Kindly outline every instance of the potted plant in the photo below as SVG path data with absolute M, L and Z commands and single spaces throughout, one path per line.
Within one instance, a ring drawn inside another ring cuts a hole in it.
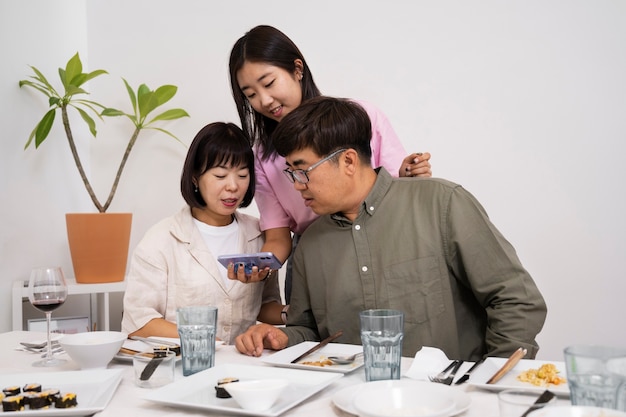
M 89 94 L 83 87 L 85 83 L 108 72 L 100 69 L 85 74 L 78 52 L 67 63 L 64 69 L 59 67 L 59 75 L 64 91 L 61 95 L 36 67 L 31 66 L 34 73 L 28 80 L 20 80 L 19 86 L 30 87 L 46 96 L 50 107 L 32 131 L 25 145 L 26 150 L 33 142 L 37 149 L 48 136 L 55 121 L 57 112 L 60 111 L 64 129 L 73 158 L 84 185 L 98 213 L 71 213 L 66 215 L 68 238 L 74 271 L 77 282 L 110 282 L 123 280 L 126 270 L 132 213 L 106 213 L 114 197 L 126 163 L 140 133 L 144 129 L 154 129 L 166 134 L 180 142 L 176 136 L 158 126 L 158 122 L 173 120 L 190 116 L 182 109 L 169 109 L 149 119 L 149 115 L 171 99 L 177 93 L 177 86 L 165 85 L 152 90 L 142 83 L 135 92 L 124 78 L 123 80 L 133 109 L 129 113 L 108 107 L 84 97 Z M 127 145 L 108 196 L 104 204 L 98 199 L 85 172 L 77 150 L 68 115 L 69 109 L 76 109 L 94 137 L 97 133 L 95 121 L 91 114 L 102 120 L 104 116 L 125 116 L 133 123 L 134 129 Z M 88 246 L 95 246 L 94 254 L 89 254 Z M 122 231 L 114 231 L 117 223 L 122 227 Z M 83 236 L 73 237 L 74 232 L 82 232 Z M 114 258 L 122 262 L 116 266 L 113 262 Z M 88 256 L 84 263 L 78 257 Z M 97 232 L 103 232 L 105 236 L 97 237 Z M 120 237 L 123 243 L 117 242 Z

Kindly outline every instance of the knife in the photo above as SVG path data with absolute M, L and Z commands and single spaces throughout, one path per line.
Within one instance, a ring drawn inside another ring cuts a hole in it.
M 332 341 L 338 338 L 343 334 L 343 330 L 341 330 L 336 333 L 330 336 L 323 340 L 319 343 L 311 348 L 301 355 L 299 356 L 295 359 L 290 362 L 292 363 L 296 363 L 310 354 L 320 349 Z
M 525 412 L 519 417 L 526 417 L 533 411 L 537 409 L 542 408 L 543 405 L 551 401 L 555 396 L 555 394 L 548 390 L 545 390 L 529 409 Z
M 469 379 L 471 372 L 478 366 L 483 363 L 485 359 L 483 358 L 473 364 L 465 374 L 455 382 L 455 385 L 459 385 L 465 382 Z
M 485 384 L 494 384 L 499 380 L 515 366 L 527 353 L 527 349 L 520 347 L 511 355 L 505 363 Z

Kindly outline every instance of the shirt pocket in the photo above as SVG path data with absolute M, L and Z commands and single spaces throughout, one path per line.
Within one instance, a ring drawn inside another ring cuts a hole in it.
M 440 271 L 438 256 L 413 259 L 395 263 L 387 267 L 384 274 L 388 292 L 390 308 L 396 309 L 405 312 L 405 322 L 412 323 L 423 323 L 436 317 L 443 313 L 445 309 L 442 280 L 448 277 L 443 277 Z

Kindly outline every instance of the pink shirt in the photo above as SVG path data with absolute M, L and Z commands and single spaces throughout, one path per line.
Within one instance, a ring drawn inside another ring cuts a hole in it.
M 318 216 L 310 208 L 306 207 L 300 194 L 282 172 L 286 167 L 285 158 L 277 155 L 275 159 L 261 160 L 258 148 L 255 157 L 256 189 L 255 199 L 260 215 L 260 227 L 263 231 L 274 228 L 289 227 L 292 232 L 300 235 Z M 397 176 L 402 160 L 408 155 L 385 115 L 376 107 L 366 102 L 354 100 L 365 109 L 370 118 L 372 126 L 372 136 L 371 143 L 373 167 L 384 166 L 392 175 Z

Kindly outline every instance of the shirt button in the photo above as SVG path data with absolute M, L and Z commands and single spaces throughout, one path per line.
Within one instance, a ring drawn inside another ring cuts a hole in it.
M 370 208 L 370 211 L 374 211 L 375 207 L 374 209 L 374 206 L 370 206 L 369 210 Z
M 357 230 L 357 231 L 361 229 L 361 226 L 359 225 L 355 225 L 355 230 Z
M 361 270 L 363 271 L 361 272 L 366 272 L 368 271 L 368 267 L 366 266 L 362 266 Z

